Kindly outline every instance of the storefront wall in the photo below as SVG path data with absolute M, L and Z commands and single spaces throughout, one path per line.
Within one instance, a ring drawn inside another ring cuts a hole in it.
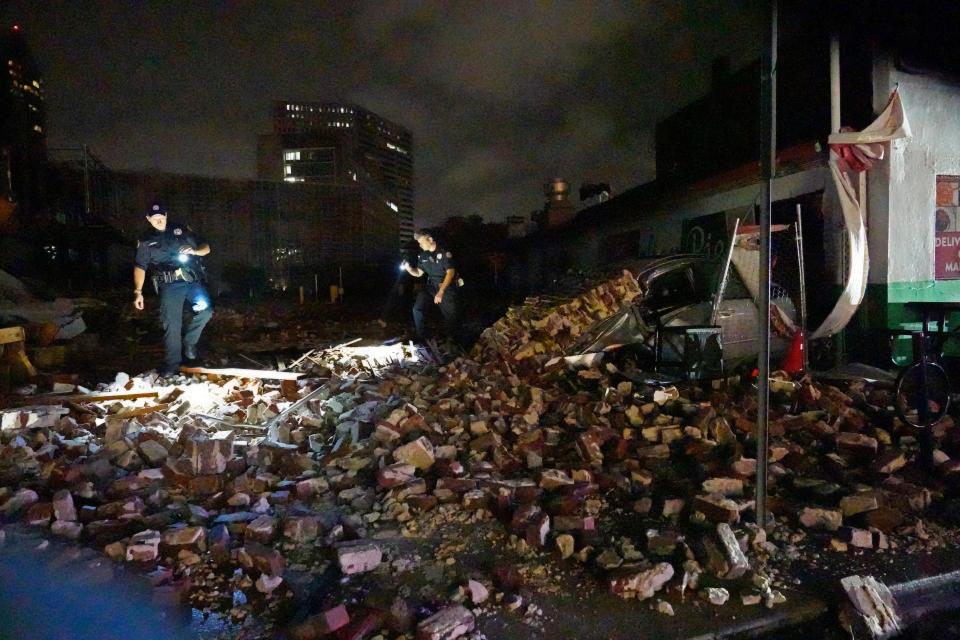
M 907 302 L 960 302 L 960 279 L 938 279 L 936 265 L 937 211 L 944 208 L 937 203 L 937 177 L 960 176 L 960 86 L 950 84 L 937 77 L 901 72 L 888 60 L 878 60 L 874 70 L 874 107 L 878 112 L 897 85 L 912 132 L 912 139 L 892 142 L 886 159 L 870 173 L 868 191 L 868 228 L 871 254 L 870 289 L 866 306 L 876 308 L 881 301 L 886 310 L 881 324 L 887 328 L 919 329 L 919 317 L 904 307 Z M 904 339 L 897 350 L 901 360 L 909 356 L 909 347 Z M 949 318 L 953 325 L 960 320 L 960 315 Z M 941 219 L 941 236 L 946 223 Z

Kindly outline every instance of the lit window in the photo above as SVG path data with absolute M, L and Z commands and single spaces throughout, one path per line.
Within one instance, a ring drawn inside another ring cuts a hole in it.
M 285 174 L 288 175 L 292 174 L 292 169 L 291 165 L 286 165 L 284 166 Z
M 393 211 L 398 212 L 399 210 L 398 206 L 395 203 L 387 201 L 386 203 Z
M 291 161 L 300 160 L 300 151 L 287 151 L 284 155 L 284 160 Z

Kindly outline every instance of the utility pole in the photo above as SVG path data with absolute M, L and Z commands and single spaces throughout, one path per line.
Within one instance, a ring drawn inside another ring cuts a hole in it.
M 760 241 L 759 277 L 760 281 L 759 311 L 760 321 L 760 342 L 758 370 L 757 465 L 755 508 L 757 525 L 763 528 L 767 527 L 767 492 L 769 437 L 768 427 L 769 415 L 770 318 L 770 290 L 771 244 L 770 231 L 773 197 L 773 182 L 776 171 L 776 127 L 777 103 L 776 93 L 778 10 L 778 0 L 770 0 L 768 20 L 762 56 L 761 100 L 761 166 L 765 184 L 763 197 L 759 211 Z
M 89 154 L 88 147 L 85 143 L 82 148 L 83 160 L 84 186 L 84 207 L 86 221 L 90 220 L 92 204 L 91 201 L 90 178 L 89 163 Z

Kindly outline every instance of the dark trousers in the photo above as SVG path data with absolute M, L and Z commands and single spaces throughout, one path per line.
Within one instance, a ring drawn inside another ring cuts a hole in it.
M 439 284 L 428 282 L 424 288 L 419 292 L 413 307 L 413 316 L 416 334 L 418 339 L 422 340 L 426 338 L 425 325 L 425 317 L 428 309 L 438 306 L 444 320 L 444 330 L 447 338 L 458 343 L 459 323 L 458 302 L 457 297 L 458 293 L 454 284 L 447 289 L 439 305 L 434 303 L 434 298 L 439 288 Z
M 171 369 L 179 367 L 182 360 L 182 345 L 195 346 L 199 340 L 204 327 L 213 315 L 211 301 L 204 287 L 200 283 L 175 282 L 161 285 L 160 292 L 160 318 L 164 332 L 165 366 Z M 181 336 L 184 304 L 189 306 L 191 317 L 185 331 Z M 193 310 L 201 300 L 206 306 L 199 311 Z

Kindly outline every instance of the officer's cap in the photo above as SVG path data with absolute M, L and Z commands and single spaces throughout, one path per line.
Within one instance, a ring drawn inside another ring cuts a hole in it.
M 154 203 L 147 212 L 147 216 L 162 215 L 167 215 L 167 209 L 163 205 L 158 203 Z

